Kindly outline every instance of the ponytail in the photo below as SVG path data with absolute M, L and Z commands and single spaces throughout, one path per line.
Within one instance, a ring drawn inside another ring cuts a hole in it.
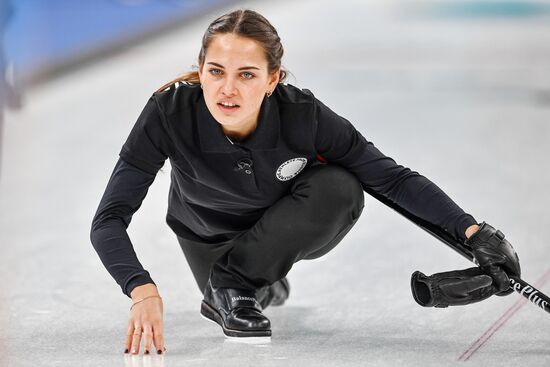
M 157 90 L 156 92 L 161 92 L 165 90 L 171 86 L 172 85 L 178 82 L 183 82 L 183 83 L 195 85 L 200 84 L 200 80 L 197 71 L 191 71 L 185 73 L 170 81 L 166 83 Z

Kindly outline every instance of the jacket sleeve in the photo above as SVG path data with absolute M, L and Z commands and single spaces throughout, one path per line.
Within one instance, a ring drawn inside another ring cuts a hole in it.
M 155 179 L 155 175 L 147 172 L 130 164 L 119 158 L 112 173 L 92 223 L 90 238 L 92 243 L 102 262 L 108 271 L 122 289 L 123 293 L 129 297 L 132 290 L 137 286 L 149 283 L 155 284 L 148 273 L 140 263 L 135 253 L 131 242 L 126 230 L 130 223 L 133 215 L 139 208 L 147 193 L 149 187 Z
M 386 156 L 375 147 L 373 143 L 366 140 L 354 127 L 349 121 L 339 116 L 318 100 L 314 98 L 315 118 L 315 144 L 317 152 L 328 162 L 336 163 L 346 168 L 357 176 L 366 191 L 371 190 L 416 216 L 440 228 L 461 241 L 465 240 L 465 231 L 468 226 L 477 223 L 471 215 L 465 212 L 454 202 L 435 184 L 417 172 L 398 164 L 391 158 Z
M 132 216 L 139 208 L 147 193 L 149 187 L 153 182 L 158 171 L 163 165 L 167 158 L 171 140 L 167 132 L 164 118 L 154 93 L 149 99 L 139 116 L 120 152 L 120 156 L 113 171 L 92 222 L 90 237 L 91 241 L 103 264 L 128 297 L 133 289 L 137 286 L 149 283 L 155 284 L 148 273 L 139 262 L 126 230 L 130 223 Z
M 119 154 L 122 159 L 131 164 L 151 174 L 156 174 L 166 161 L 171 145 L 171 139 L 166 126 L 165 119 L 155 94 L 153 94 L 146 104 L 131 131 Z

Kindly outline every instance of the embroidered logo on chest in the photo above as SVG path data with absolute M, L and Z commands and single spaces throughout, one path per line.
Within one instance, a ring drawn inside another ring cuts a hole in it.
M 307 163 L 307 158 L 294 158 L 289 160 L 288 160 L 280 165 L 276 172 L 276 178 L 282 181 L 286 181 L 291 179 L 296 176 L 299 172 L 303 170 Z

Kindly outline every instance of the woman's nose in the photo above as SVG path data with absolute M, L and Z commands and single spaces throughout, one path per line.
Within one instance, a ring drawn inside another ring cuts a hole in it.
M 235 93 L 236 92 L 235 83 L 233 79 L 234 78 L 226 78 L 223 86 L 223 90 L 224 94 L 229 95 L 231 95 Z

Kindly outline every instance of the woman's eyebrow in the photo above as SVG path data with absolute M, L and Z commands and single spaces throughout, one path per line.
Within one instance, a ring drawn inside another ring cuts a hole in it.
M 246 66 L 238 68 L 238 70 L 253 69 L 260 70 L 260 68 L 253 66 Z M 207 64 L 213 65 L 222 68 L 224 68 L 224 66 L 220 64 L 213 62 L 208 62 Z

